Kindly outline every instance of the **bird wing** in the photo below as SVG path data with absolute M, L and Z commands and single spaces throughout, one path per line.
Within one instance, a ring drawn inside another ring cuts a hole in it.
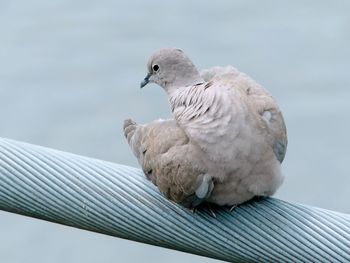
M 137 158 L 147 178 L 152 181 L 167 198 L 188 207 L 194 207 L 209 197 L 213 187 L 213 183 L 205 177 L 204 163 L 200 160 L 200 155 L 197 148 L 190 144 L 188 138 L 174 120 L 159 120 L 144 125 L 140 125 L 131 120 L 124 121 L 124 134 L 134 154 Z
M 243 73 L 238 74 L 240 75 L 235 76 L 236 81 L 234 87 L 238 89 L 241 89 L 243 93 L 245 93 L 247 100 L 251 106 L 252 111 L 257 113 L 258 118 L 260 121 L 260 126 L 266 133 L 268 143 L 270 144 L 277 159 L 281 164 L 285 157 L 288 142 L 287 137 L 287 133 L 285 124 L 283 116 L 279 107 L 275 99 L 271 96 L 269 92 L 247 75 Z
M 275 99 L 260 85 L 247 75 L 238 71 L 237 69 L 231 66 L 224 67 L 215 67 L 201 71 L 201 75 L 205 81 L 219 81 L 226 78 L 231 80 L 232 86 L 234 88 L 240 90 L 243 95 L 251 106 L 252 111 L 258 113 L 258 117 L 266 133 L 269 142 L 278 161 L 282 164 L 286 153 L 288 141 L 286 128 L 283 116 Z
M 288 143 L 287 134 L 285 123 L 281 112 L 275 100 L 270 96 L 266 94 L 251 95 L 252 103 L 255 104 L 259 114 L 263 120 L 266 124 L 266 129 L 269 142 L 278 161 L 282 163 L 285 157 Z

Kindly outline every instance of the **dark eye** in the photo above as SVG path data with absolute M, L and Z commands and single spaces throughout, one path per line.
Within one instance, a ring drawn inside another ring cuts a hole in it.
M 157 65 L 153 65 L 152 70 L 153 68 L 153 71 L 157 72 L 159 70 L 159 66 Z

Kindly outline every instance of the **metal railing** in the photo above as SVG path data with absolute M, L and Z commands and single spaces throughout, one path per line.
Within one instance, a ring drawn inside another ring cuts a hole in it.
M 207 211 L 198 211 L 194 214 L 188 210 L 165 199 L 151 183 L 146 180 L 141 170 L 133 168 L 6 139 L 0 139 L 0 209 L 7 211 L 122 238 L 232 262 L 350 262 L 350 215 L 286 202 L 272 198 L 249 202 L 238 207 L 232 213 L 227 209 L 217 209 L 215 219 Z

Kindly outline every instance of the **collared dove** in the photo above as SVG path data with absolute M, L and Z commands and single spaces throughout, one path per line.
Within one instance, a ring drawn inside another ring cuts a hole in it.
M 219 205 L 236 206 L 256 196 L 268 196 L 273 195 L 283 181 L 280 166 L 285 156 L 287 145 L 286 129 L 281 111 L 273 97 L 261 86 L 245 74 L 230 66 L 224 67 L 217 67 L 199 72 L 189 58 L 180 49 L 161 49 L 152 55 L 148 63 L 148 74 L 140 86 L 143 87 L 150 82 L 160 85 L 167 93 L 174 119 L 170 120 L 160 120 L 144 125 L 140 125 L 131 120 L 124 121 L 124 133 L 133 152 L 142 167 L 146 177 L 152 181 L 166 197 L 187 207 L 193 208 L 204 201 Z

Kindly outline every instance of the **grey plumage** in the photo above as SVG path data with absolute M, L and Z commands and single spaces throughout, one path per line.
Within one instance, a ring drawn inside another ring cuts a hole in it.
M 284 159 L 287 146 L 287 136 L 283 117 L 275 100 L 267 91 L 245 74 L 240 72 L 231 66 L 213 68 L 199 73 L 193 64 L 180 49 L 162 49 L 153 54 L 148 63 L 148 74 L 141 86 L 145 86 L 149 82 L 157 83 L 167 92 L 174 120 L 160 120 L 144 125 L 139 125 L 129 119 L 124 122 L 124 131 L 130 146 L 148 178 L 170 199 L 189 207 L 193 207 L 205 201 L 221 205 L 237 205 L 248 200 L 257 195 L 266 196 L 272 195 L 282 183 L 283 179 L 280 169 L 280 164 Z
M 164 195 L 168 198 L 187 207 L 193 207 L 200 203 L 207 196 L 207 191 L 200 189 L 200 198 L 196 194 L 196 190 L 200 187 L 205 170 L 204 162 L 199 159 L 197 161 L 197 165 L 193 165 L 189 156 L 195 156 L 200 157 L 200 153 L 197 147 L 195 147 L 190 143 L 188 138 L 183 131 L 174 120 L 160 120 L 154 121 L 145 125 L 140 125 L 129 119 L 124 121 L 124 133 L 133 152 L 137 158 L 147 178 L 155 184 Z

